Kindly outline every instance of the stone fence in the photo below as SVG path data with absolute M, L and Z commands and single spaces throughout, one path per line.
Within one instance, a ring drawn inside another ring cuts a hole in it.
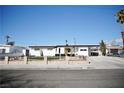
M 37 61 L 47 64 L 54 62 L 65 62 L 69 64 L 69 63 L 74 62 L 75 62 L 75 63 L 80 61 L 81 62 L 87 61 L 88 59 L 88 57 L 86 56 L 73 56 L 75 57 L 66 56 L 61 59 L 60 58 L 55 60 L 48 60 L 48 57 L 46 56 L 43 57 L 43 60 L 36 60 L 32 61 L 29 59 L 30 58 L 26 56 L 22 57 L 13 57 L 5 56 L 4 61 L 3 59 L 4 64 L 8 64 L 12 63 L 16 62 L 14 63 L 19 62 L 24 64 L 28 64 L 32 62 L 39 62 Z

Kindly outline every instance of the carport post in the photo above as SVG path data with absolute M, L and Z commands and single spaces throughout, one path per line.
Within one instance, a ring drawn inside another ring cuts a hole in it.
M 9 64 L 9 57 L 7 56 L 5 56 L 5 60 L 6 64 Z
M 86 56 L 86 61 L 90 64 L 91 64 L 91 60 L 90 60 L 89 56 Z

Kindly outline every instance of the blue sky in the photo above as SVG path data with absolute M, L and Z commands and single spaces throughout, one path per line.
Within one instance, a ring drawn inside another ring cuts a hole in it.
M 11 41 L 16 41 L 14 42 L 18 45 L 52 45 L 65 44 L 65 40 L 68 40 L 69 45 L 70 44 L 74 44 L 74 37 L 75 39 L 77 44 L 97 44 L 102 40 L 111 40 L 117 38 L 121 38 L 121 33 L 120 35 L 121 30 L 119 25 L 116 21 L 116 17 L 114 16 L 120 9 L 124 9 L 124 6 L 88 6 L 84 5 L 80 6 L 47 6 L 44 5 L 40 6 L 0 6 L 0 43 L 5 43 L 5 38 L 6 34 L 11 36 Z

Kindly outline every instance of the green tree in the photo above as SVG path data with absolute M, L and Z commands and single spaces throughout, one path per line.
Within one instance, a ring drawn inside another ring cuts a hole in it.
M 103 56 L 107 55 L 106 54 L 106 45 L 103 40 L 101 40 L 100 45 L 100 51 L 101 51 Z

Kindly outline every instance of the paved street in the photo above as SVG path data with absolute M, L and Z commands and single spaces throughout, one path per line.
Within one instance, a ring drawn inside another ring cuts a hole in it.
M 21 87 L 21 88 L 25 87 L 29 87 L 50 88 L 64 88 L 62 87 L 69 88 L 74 87 L 83 88 L 83 87 L 90 88 L 88 87 L 95 88 L 93 87 L 102 88 L 113 88 L 124 87 L 124 69 L 105 69 L 107 70 L 101 69 L 95 69 L 93 70 L 0 70 L 0 87 Z

